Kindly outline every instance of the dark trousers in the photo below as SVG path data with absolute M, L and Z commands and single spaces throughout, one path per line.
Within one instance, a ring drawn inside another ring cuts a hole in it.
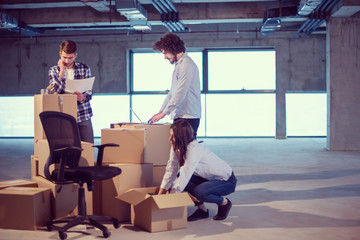
M 185 189 L 189 193 L 200 201 L 195 203 L 196 206 L 203 204 L 205 202 L 211 203 L 215 203 L 220 206 L 224 200 L 224 196 L 228 195 L 234 192 L 236 187 L 237 180 L 233 172 L 228 180 L 208 180 L 198 176 L 193 175 Z
M 79 131 L 80 133 L 81 141 L 92 143 L 94 143 L 94 137 L 92 123 L 90 118 L 89 120 L 83 121 L 79 123 L 78 124 Z
M 200 118 L 178 118 L 173 120 L 175 121 L 173 122 L 179 121 L 177 120 L 183 119 L 187 120 L 190 125 L 192 128 L 194 132 L 194 136 L 195 140 L 197 136 L 197 131 L 199 126 L 200 120 Z

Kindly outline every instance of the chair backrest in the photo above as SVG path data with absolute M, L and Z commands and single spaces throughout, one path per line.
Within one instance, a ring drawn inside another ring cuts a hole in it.
M 44 169 L 46 178 L 56 181 L 57 180 L 63 180 L 63 176 L 57 176 L 62 179 L 55 179 L 51 176 L 49 168 L 52 164 L 60 163 L 61 158 L 65 159 L 63 168 L 67 167 L 74 168 L 78 167 L 78 165 L 81 155 L 81 141 L 78 127 L 76 119 L 72 116 L 68 114 L 60 112 L 52 111 L 45 111 L 39 114 L 48 142 L 49 146 L 49 157 L 46 164 Z M 68 148 L 65 152 L 58 149 Z M 62 168 L 61 172 L 64 172 Z

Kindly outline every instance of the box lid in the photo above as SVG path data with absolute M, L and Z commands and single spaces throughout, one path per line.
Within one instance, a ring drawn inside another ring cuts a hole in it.
M 159 209 L 163 209 L 175 207 L 180 207 L 193 205 L 195 203 L 191 199 L 188 193 L 185 192 L 181 193 L 166 194 L 158 195 L 156 193 L 159 187 L 149 187 L 145 188 L 137 188 L 131 189 L 120 195 L 116 197 L 123 201 L 131 204 L 136 205 L 142 202 L 147 199 L 151 199 L 156 205 Z
M 156 195 L 152 196 L 154 202 L 157 206 L 159 209 L 163 209 L 177 207 L 181 207 L 194 205 L 194 203 L 191 199 L 188 193 L 184 192 L 182 193 L 176 193 L 168 194 Z
M 131 204 L 136 205 L 148 198 L 151 197 L 150 193 L 156 193 L 157 187 L 150 187 L 146 188 L 135 188 L 131 189 L 124 193 L 116 197 L 117 198 L 123 201 Z

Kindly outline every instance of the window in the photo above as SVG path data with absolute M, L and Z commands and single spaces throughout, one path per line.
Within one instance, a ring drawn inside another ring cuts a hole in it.
M 275 111 L 275 94 L 208 94 L 206 97 L 206 136 L 275 136 L 275 118 L 276 120 Z
M 203 112 L 197 136 L 275 136 L 275 120 L 275 53 L 274 49 L 248 50 L 239 49 L 225 50 L 209 50 L 199 52 L 190 52 L 189 54 L 198 66 L 201 80 L 201 86 L 209 86 L 202 90 L 202 106 Z M 165 98 L 163 91 L 170 88 L 173 68 L 161 53 L 138 53 L 132 52 L 133 65 L 132 63 L 133 74 L 132 104 L 133 109 L 142 121 L 147 121 L 154 114 L 158 112 Z M 132 121 L 136 122 L 140 121 L 132 113 Z M 161 122 L 173 122 L 168 116 Z M 203 68 L 207 69 L 207 74 L 203 76 Z
M 327 136 L 327 93 L 286 93 L 286 116 L 287 136 Z
M 23 96 L 21 97 L 0 97 L 0 137 L 34 137 L 34 96 Z
M 209 91 L 214 90 L 275 90 L 275 72 L 276 74 L 275 68 L 276 64 L 275 59 L 275 50 L 258 50 L 254 51 L 246 50 L 235 50 L 233 51 L 209 51 L 208 53 Z
M 146 92 L 157 91 L 165 91 L 170 89 L 171 83 L 172 74 L 174 66 L 170 64 L 168 60 L 165 60 L 162 53 L 133 53 L 132 56 L 133 61 L 132 65 L 133 69 L 133 80 L 132 78 L 133 87 L 132 91 L 137 92 L 148 91 Z M 202 52 L 189 52 L 188 55 L 192 58 L 199 68 L 200 78 L 202 84 Z

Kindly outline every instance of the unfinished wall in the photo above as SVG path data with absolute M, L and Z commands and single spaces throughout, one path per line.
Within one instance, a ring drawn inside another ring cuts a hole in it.
M 128 49 L 150 49 L 155 41 L 163 35 L 150 34 L 136 35 L 128 35 L 72 37 L 60 37 L 12 40 L 0 40 L 3 51 L 2 56 L 9 56 L 0 59 L 1 84 L 0 95 L 31 95 L 39 93 L 41 88 L 45 88 L 48 84 L 47 72 L 50 67 L 56 64 L 59 57 L 59 43 L 65 38 L 75 40 L 78 44 L 78 56 L 77 61 L 86 63 L 90 66 L 92 73 L 96 78 L 94 89 L 94 94 L 105 93 L 128 93 L 128 76 L 127 72 L 128 66 Z M 270 36 L 258 36 L 253 33 L 246 36 L 239 34 L 225 34 L 221 33 L 194 34 L 178 34 L 184 41 L 188 49 L 218 48 L 237 47 L 273 47 L 276 51 L 277 63 L 276 78 L 276 136 L 280 138 L 286 137 L 286 128 L 285 95 L 286 91 L 326 91 L 325 57 L 325 35 L 302 35 L 289 38 Z

